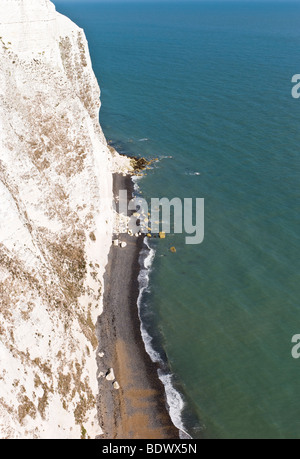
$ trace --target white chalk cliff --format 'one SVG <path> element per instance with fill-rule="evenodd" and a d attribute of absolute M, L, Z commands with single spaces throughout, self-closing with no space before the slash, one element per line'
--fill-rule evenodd
<path fill-rule="evenodd" d="M 56 12 L 54 5 L 48 0 L 0 0 L 0 438 L 67 438 L 94 437 L 101 433 L 97 420 L 96 402 L 97 386 L 95 353 L 97 345 L 94 326 L 101 309 L 102 281 L 112 237 L 112 169 L 115 162 L 108 148 L 98 120 L 100 105 L 100 91 L 92 69 L 87 42 L 83 31 L 68 19 Z"/>

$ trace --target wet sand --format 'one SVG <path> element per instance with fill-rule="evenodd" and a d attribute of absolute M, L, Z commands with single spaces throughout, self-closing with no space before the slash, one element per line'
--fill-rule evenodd
<path fill-rule="evenodd" d="M 113 381 L 107 381 L 103 375 L 99 378 L 98 414 L 101 427 L 104 433 L 100 438 L 111 439 L 179 439 L 179 431 L 172 423 L 167 408 L 164 387 L 157 375 L 157 365 L 152 362 L 146 351 L 141 335 L 137 304 L 139 289 L 138 283 L 139 265 L 138 261 L 141 248 L 143 244 L 143 237 L 135 238 L 123 233 L 119 239 L 128 243 L 126 248 L 112 247 L 109 256 L 109 261 L 105 275 L 104 312 L 99 318 L 97 330 L 99 342 L 99 353 L 104 355 L 97 360 L 100 373 L 106 374 L 109 368 L 113 368 L 116 380 L 120 386 L 119 390 L 113 389 Z M 131 197 L 132 183 L 130 176 L 114 175 L 114 191 L 117 196 L 119 189 L 128 189 Z"/>

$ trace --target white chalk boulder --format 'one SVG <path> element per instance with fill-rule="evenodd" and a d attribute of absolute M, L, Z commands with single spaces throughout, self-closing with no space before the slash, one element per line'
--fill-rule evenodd
<path fill-rule="evenodd" d="M 106 376 L 106 380 L 109 381 L 114 381 L 115 379 L 114 371 L 113 368 L 110 368 L 107 373 Z"/>

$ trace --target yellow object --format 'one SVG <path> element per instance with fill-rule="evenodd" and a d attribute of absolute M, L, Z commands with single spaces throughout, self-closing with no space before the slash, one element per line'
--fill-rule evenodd
<path fill-rule="evenodd" d="M 159 235 L 160 239 L 165 239 L 166 237 L 166 233 L 164 232 L 160 232 Z"/>
<path fill-rule="evenodd" d="M 176 253 L 176 248 L 175 247 L 171 247 L 170 251 L 173 253 Z"/>
<path fill-rule="evenodd" d="M 147 235 L 148 238 L 151 238 L 152 236 L 149 232 Z"/>

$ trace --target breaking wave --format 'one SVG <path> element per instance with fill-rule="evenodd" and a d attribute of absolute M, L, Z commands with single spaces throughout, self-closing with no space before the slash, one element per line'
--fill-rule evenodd
<path fill-rule="evenodd" d="M 185 404 L 181 395 L 175 388 L 173 384 L 173 376 L 167 368 L 167 362 L 164 361 L 159 353 L 153 348 L 153 339 L 148 332 L 142 319 L 142 311 L 148 306 L 144 301 L 144 293 L 150 291 L 149 289 L 150 275 L 152 270 L 153 262 L 155 258 L 155 251 L 149 244 L 148 238 L 144 238 L 144 246 L 140 255 L 140 273 L 138 278 L 139 286 L 138 308 L 141 326 L 141 332 L 146 350 L 152 361 L 156 363 L 161 363 L 161 367 L 158 371 L 158 375 L 165 388 L 168 408 L 171 419 L 173 423 L 180 431 L 180 438 L 191 438 L 185 431 L 182 415 Z"/>

